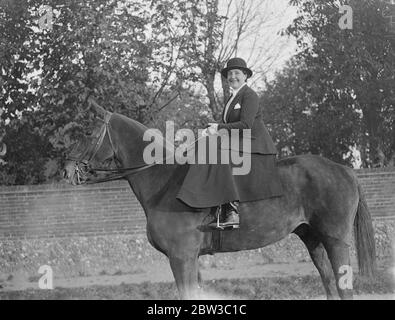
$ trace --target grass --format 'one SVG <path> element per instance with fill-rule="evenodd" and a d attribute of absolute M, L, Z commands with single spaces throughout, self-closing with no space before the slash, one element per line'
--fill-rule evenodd
<path fill-rule="evenodd" d="M 29 276 L 28 279 L 29 282 L 38 282 L 41 277 L 42 276 Z"/>
<path fill-rule="evenodd" d="M 112 275 L 117 276 L 119 276 L 125 273 L 122 272 L 122 270 L 118 270 Z"/>
<path fill-rule="evenodd" d="M 314 298 L 325 294 L 320 278 L 316 276 L 292 276 L 290 277 L 262 278 L 248 279 L 226 279 L 206 281 L 204 285 L 205 292 L 209 292 L 212 296 L 223 299 L 271 300 L 278 299 L 297 300 Z M 23 299 L 41 299 L 56 300 L 60 299 L 64 300 L 71 299 L 93 299 L 97 300 L 108 299 L 152 300 L 173 299 L 178 299 L 177 291 L 174 283 L 156 283 L 147 282 L 140 284 L 127 284 L 123 283 L 118 286 L 93 286 L 81 288 L 56 288 L 53 290 L 40 290 L 32 289 L 21 291 L 0 292 L 0 300 L 10 299 L 14 300 Z M 395 288 L 392 277 L 389 273 L 380 272 L 374 279 L 366 279 L 356 275 L 354 281 L 354 294 L 386 294 L 395 292 Z"/>

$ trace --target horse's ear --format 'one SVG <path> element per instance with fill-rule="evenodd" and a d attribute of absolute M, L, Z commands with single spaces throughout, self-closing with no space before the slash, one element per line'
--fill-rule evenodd
<path fill-rule="evenodd" d="M 107 111 L 102 107 L 91 97 L 89 97 L 88 102 L 89 106 L 92 107 L 93 105 L 93 109 L 104 118 L 107 113 Z"/>

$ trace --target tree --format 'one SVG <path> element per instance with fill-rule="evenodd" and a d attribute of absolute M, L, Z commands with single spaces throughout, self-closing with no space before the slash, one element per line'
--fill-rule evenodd
<path fill-rule="evenodd" d="M 288 53 L 285 50 L 288 45 L 288 38 L 283 35 L 283 29 L 287 27 L 289 22 L 287 15 L 290 15 L 290 7 L 286 1 L 276 1 L 264 0 L 260 1 L 246 0 L 237 1 L 233 0 L 225 0 L 223 3 L 225 19 L 219 48 L 217 58 L 219 62 L 219 67 L 222 69 L 227 61 L 234 56 L 245 56 L 249 66 L 254 70 L 253 82 L 258 84 L 266 79 L 268 73 L 278 67 L 277 62 L 283 60 Z M 223 88 L 228 91 L 226 80 L 221 78 Z"/>
<path fill-rule="evenodd" d="M 3 127 L 1 119 L 0 121 L 0 165 L 3 165 L 5 162 L 1 158 L 5 156 L 7 152 L 7 147 L 3 140 L 5 133 Z"/>
<path fill-rule="evenodd" d="M 350 164 L 353 159 L 349 149 L 355 142 L 359 133 L 360 119 L 350 106 L 352 104 L 347 95 L 337 92 L 322 98 L 322 88 L 325 84 L 319 81 L 325 76 L 316 72 L 320 70 L 313 70 L 301 60 L 293 58 L 282 72 L 277 74 L 276 79 L 267 84 L 267 88 L 261 97 L 261 103 L 265 112 L 264 117 L 276 143 L 281 156 L 310 153 L 317 154 L 327 157 L 339 163 Z"/>
<path fill-rule="evenodd" d="M 296 123 L 303 123 L 303 118 L 307 119 L 301 132 L 295 130 L 290 133 L 296 139 L 301 139 L 305 146 L 302 150 L 322 154 L 339 161 L 344 157 L 350 156 L 348 149 L 356 145 L 362 155 L 363 165 L 367 167 L 387 164 L 394 153 L 394 99 L 395 69 L 393 68 L 395 60 L 393 45 L 384 35 L 387 26 L 386 21 L 382 14 L 385 9 L 386 4 L 378 0 L 350 1 L 354 16 L 354 25 L 352 30 L 341 30 L 338 24 L 340 18 L 339 5 L 345 4 L 345 1 L 336 2 L 300 0 L 291 2 L 299 7 L 299 15 L 288 29 L 288 33 L 296 37 L 301 51 L 290 66 L 294 71 L 287 70 L 271 86 L 271 93 L 266 96 L 268 105 L 274 99 L 272 95 L 283 95 L 286 90 L 293 91 L 294 97 L 287 94 L 280 101 L 299 114 L 304 114 Z M 289 88 L 285 87 L 288 82 Z M 300 103 L 305 104 L 304 108 Z"/>
<path fill-rule="evenodd" d="M 200 0 L 190 5 L 191 9 L 185 20 L 189 29 L 188 33 L 192 44 L 185 52 L 185 57 L 190 57 L 188 65 L 192 67 L 197 79 L 204 87 L 206 91 L 213 117 L 218 120 L 221 114 L 222 108 L 229 95 L 230 91 L 226 79 L 220 78 L 222 88 L 218 91 L 217 76 L 230 58 L 239 55 L 248 55 L 245 58 L 254 70 L 254 81 L 258 82 L 262 80 L 267 72 L 280 57 L 285 44 L 280 34 L 274 37 L 272 33 L 282 29 L 278 27 L 284 20 L 282 16 L 285 10 L 279 10 L 276 14 L 270 9 L 271 1 L 266 0 L 260 1 L 244 0 L 240 1 L 228 0 Z M 277 29 L 272 26 L 277 25 Z"/>
<path fill-rule="evenodd" d="M 144 4 L 139 1 L 128 3 L 128 7 L 118 7 L 117 1 L 78 1 L 65 4 L 61 1 L 52 1 L 53 24 L 51 30 L 40 29 L 35 21 L 40 17 L 39 9 L 44 2 L 39 0 L 27 1 L 4 2 L 0 8 L 0 45 L 2 49 L 0 57 L 2 90 L 0 97 L 1 117 L 6 123 L 6 134 L 5 141 L 10 148 L 6 158 L 7 164 L 4 168 L 10 176 L 17 175 L 5 183 L 37 183 L 45 181 L 46 163 L 56 160 L 60 169 L 64 151 L 71 145 L 73 135 L 85 128 L 89 118 L 84 110 L 84 102 L 89 94 L 93 94 L 108 110 L 117 111 L 145 123 L 149 121 L 147 112 L 144 108 L 155 94 L 155 88 L 149 85 L 149 67 L 154 59 L 152 52 L 152 40 L 146 38 L 146 26 L 150 21 L 151 16 Z"/>
<path fill-rule="evenodd" d="M 162 111 L 180 109 L 173 113 L 177 121 L 188 122 L 185 115 L 194 115 L 195 124 L 201 115 L 198 110 L 203 104 L 199 96 L 193 98 L 192 109 L 183 110 L 180 106 L 191 91 L 191 84 L 194 80 L 188 71 L 189 60 L 180 57 L 191 44 L 186 25 L 182 23 L 182 15 L 189 9 L 187 1 L 175 1 L 176 6 L 159 1 L 153 2 L 101 0 L 74 1 L 66 4 L 58 0 L 51 2 L 52 23 L 50 30 L 41 28 L 36 21 L 41 16 L 40 9 L 45 2 L 41 0 L 21 1 L 2 1 L 0 8 L 0 47 L 1 82 L 3 86 L 0 97 L 1 118 L 5 121 L 6 136 L 4 140 L 10 147 L 6 158 L 7 164 L 2 171 L 9 174 L 9 179 L 2 179 L 1 183 L 39 183 L 58 176 L 57 168 L 61 168 L 65 150 L 72 144 L 73 138 L 86 128 L 90 118 L 85 102 L 89 94 L 93 95 L 106 109 L 124 114 L 145 124 L 161 126 Z M 180 28 L 171 30 L 180 23 Z M 47 168 L 54 167 L 55 162 L 55 171 Z M 20 151 L 25 149 L 25 155 Z"/>
<path fill-rule="evenodd" d="M 87 96 L 93 95 L 106 109 L 124 114 L 150 126 L 163 128 L 165 120 L 173 119 L 179 127 L 201 127 L 220 114 L 221 99 L 227 95 L 218 92 L 215 83 L 218 72 L 229 57 L 223 53 L 234 54 L 244 46 L 243 42 L 259 23 L 251 23 L 249 17 L 256 18 L 251 1 L 243 1 L 240 8 L 235 1 L 228 17 L 221 15 L 221 0 L 201 0 L 192 2 L 185 0 L 151 1 L 83 0 L 67 2 L 55 0 L 50 3 L 51 29 L 42 28 L 36 21 L 43 15 L 40 9 L 49 4 L 44 0 L 13 1 L 3 0 L 0 4 L 0 92 L 1 117 L 6 133 L 4 140 L 9 148 L 2 171 L 1 183 L 39 183 L 57 178 L 67 149 L 72 143 L 74 137 L 86 130 L 91 115 L 86 109 Z M 224 35 L 235 22 L 240 31 L 234 40 Z M 227 44 L 236 43 L 230 51 L 223 51 Z M 242 18 L 237 20 L 239 10 Z"/>

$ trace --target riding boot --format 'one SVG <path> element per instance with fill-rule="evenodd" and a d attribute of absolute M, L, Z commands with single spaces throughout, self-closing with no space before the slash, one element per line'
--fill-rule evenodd
<path fill-rule="evenodd" d="M 223 205 L 224 213 L 224 221 L 220 222 L 220 226 L 225 227 L 229 226 L 233 226 L 233 228 L 238 228 L 239 226 L 239 217 L 238 206 L 238 202 L 234 201 Z"/>

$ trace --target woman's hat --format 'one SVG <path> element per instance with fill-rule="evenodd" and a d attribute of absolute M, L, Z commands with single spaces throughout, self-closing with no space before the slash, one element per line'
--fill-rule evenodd
<path fill-rule="evenodd" d="M 239 58 L 232 58 L 227 62 L 227 66 L 223 69 L 221 71 L 222 76 L 226 78 L 227 78 L 227 72 L 233 69 L 240 69 L 246 72 L 247 74 L 247 78 L 249 78 L 252 76 L 253 72 L 248 68 L 246 63 L 243 59 Z"/>

